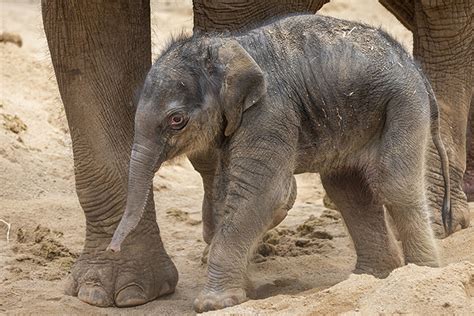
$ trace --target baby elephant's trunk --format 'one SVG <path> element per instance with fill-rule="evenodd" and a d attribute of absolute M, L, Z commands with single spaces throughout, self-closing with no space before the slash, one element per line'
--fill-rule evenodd
<path fill-rule="evenodd" d="M 135 143 L 133 146 L 130 163 L 128 185 L 128 190 L 126 206 L 123 216 L 114 234 L 111 242 L 107 249 L 115 252 L 120 250 L 122 243 L 131 231 L 133 231 L 140 221 L 144 214 L 147 202 L 152 191 L 152 184 L 155 171 L 159 168 L 161 155 L 158 148 L 149 150 L 150 146 L 145 146 Z M 152 147 L 157 147 L 156 144 Z"/>

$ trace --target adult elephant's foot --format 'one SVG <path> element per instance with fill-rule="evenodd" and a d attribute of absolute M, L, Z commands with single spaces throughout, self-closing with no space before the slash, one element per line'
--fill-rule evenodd
<path fill-rule="evenodd" d="M 468 227 L 470 223 L 470 218 L 469 209 L 465 200 L 458 200 L 452 199 L 452 212 L 453 216 L 452 223 L 452 231 L 455 232 L 459 230 L 464 229 Z M 443 238 L 448 237 L 446 233 L 443 226 L 442 221 L 440 210 L 435 209 L 435 211 L 433 214 L 433 220 L 432 227 L 436 237 L 439 238 Z"/>
<path fill-rule="evenodd" d="M 217 292 L 209 290 L 203 290 L 195 300 L 194 303 L 194 308 L 196 312 L 200 313 L 208 311 L 221 309 L 232 306 L 237 305 L 247 300 L 247 298 L 245 290 L 241 288 L 232 288 Z"/>
<path fill-rule="evenodd" d="M 452 231 L 454 232 L 468 227 L 470 223 L 470 213 L 466 198 L 466 195 L 463 190 L 463 173 L 452 167 L 450 171 L 451 185 L 451 209 L 453 218 L 452 219 Z M 435 184 L 429 186 L 429 193 L 434 193 L 438 192 L 438 196 L 429 195 L 432 209 L 433 223 L 432 227 L 437 238 L 445 238 L 447 235 L 443 227 L 441 215 L 441 204 L 443 193 L 444 187 Z M 474 181 L 470 183 L 474 183 Z"/>
<path fill-rule="evenodd" d="M 174 292 L 178 279 L 177 269 L 165 251 L 158 232 L 158 228 L 155 223 L 155 232 L 151 235 L 148 230 L 146 234 L 130 236 L 122 246 L 122 251 L 114 253 L 105 250 L 111 238 L 105 238 L 95 235 L 87 236 L 86 245 L 82 254 L 72 268 L 71 274 L 67 282 L 65 291 L 67 295 L 77 296 L 81 300 L 91 305 L 103 307 L 116 305 L 122 307 L 141 305 L 155 299 L 160 296 Z"/>

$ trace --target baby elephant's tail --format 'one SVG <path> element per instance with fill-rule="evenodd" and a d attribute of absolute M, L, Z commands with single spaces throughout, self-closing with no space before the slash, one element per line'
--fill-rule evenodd
<path fill-rule="evenodd" d="M 441 163 L 441 169 L 444 180 L 444 195 L 442 208 L 441 212 L 443 225 L 445 231 L 449 236 L 452 232 L 452 221 L 451 198 L 449 163 L 448 156 L 440 135 L 440 128 L 439 109 L 437 101 L 431 86 L 427 78 L 423 75 L 424 82 L 428 93 L 430 105 L 431 119 L 431 134 L 433 142 L 438 152 Z"/>

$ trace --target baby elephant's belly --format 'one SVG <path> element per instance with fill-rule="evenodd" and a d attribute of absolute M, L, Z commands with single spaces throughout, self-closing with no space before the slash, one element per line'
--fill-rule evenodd
<path fill-rule="evenodd" d="M 347 121 L 342 127 L 338 126 L 331 129 L 320 130 L 309 135 L 307 134 L 300 138 L 294 174 L 298 174 L 308 172 L 318 173 L 343 167 L 346 168 L 359 163 L 361 159 L 369 159 L 374 156 L 377 151 L 377 144 L 379 143 L 384 127 L 383 115 L 377 115 L 372 119 L 356 121 L 353 126 L 349 126 Z"/>

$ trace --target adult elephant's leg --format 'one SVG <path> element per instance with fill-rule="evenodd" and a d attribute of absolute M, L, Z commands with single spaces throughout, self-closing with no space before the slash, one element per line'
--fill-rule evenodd
<path fill-rule="evenodd" d="M 268 19 L 292 13 L 314 13 L 330 0 L 267 0 L 263 1 L 259 0 L 229 0 L 215 1 L 193 0 L 194 12 L 194 29 L 201 31 L 214 31 L 237 30 L 247 27 L 255 26 L 259 23 Z"/>
<path fill-rule="evenodd" d="M 413 32 L 414 40 L 414 56 L 420 62 L 425 73 L 429 78 L 439 103 L 441 118 L 441 134 L 449 156 L 452 194 L 452 207 L 454 215 L 454 227 L 463 228 L 469 226 L 469 214 L 466 197 L 463 191 L 463 175 L 466 168 L 466 130 L 473 83 L 472 54 L 473 27 L 472 14 L 474 3 L 470 0 L 456 0 L 444 2 L 433 0 L 416 1 L 412 0 L 379 0 L 390 11 L 409 29 Z M 444 235 L 439 211 L 442 201 L 443 183 L 439 168 L 440 164 L 437 151 L 431 143 L 428 164 L 429 198 L 435 221 L 435 229 L 438 236 Z"/>
<path fill-rule="evenodd" d="M 469 202 L 474 202 L 474 92 L 471 98 L 471 103 L 470 107 L 468 123 L 466 137 L 466 152 L 467 156 L 466 163 L 466 170 L 464 176 L 464 191 L 466 194 Z"/>
<path fill-rule="evenodd" d="M 42 8 L 44 25 L 53 64 L 72 137 L 77 195 L 86 217 L 86 237 L 83 252 L 73 267 L 66 293 L 77 296 L 85 302 L 99 306 L 128 306 L 142 304 L 159 296 L 173 291 L 177 282 L 176 268 L 164 250 L 156 220 L 152 195 L 148 199 L 145 218 L 123 244 L 121 252 L 113 253 L 105 251 L 120 219 L 125 205 L 128 166 L 132 143 L 134 110 L 132 99 L 150 66 L 151 61 L 150 10 L 148 1 L 108 1 L 104 0 L 80 1 L 42 0 Z"/>
<path fill-rule="evenodd" d="M 473 27 L 473 21 L 472 14 L 474 7 L 472 0 L 460 0 L 446 1 L 425 0 L 421 1 L 414 1 L 414 55 L 421 63 L 423 70 L 429 78 L 439 103 L 441 118 L 441 134 L 450 159 L 450 167 L 452 206 L 454 217 L 453 226 L 464 228 L 469 225 L 469 212 L 465 195 L 463 191 L 463 177 L 466 166 L 466 129 L 472 91 L 473 77 L 472 59 Z M 431 145 L 428 176 L 431 181 L 430 189 L 434 194 L 429 195 L 432 205 L 438 205 L 441 199 L 443 188 L 439 170 L 433 162 L 439 159 L 436 151 Z M 434 214 L 439 216 L 439 211 Z"/>

